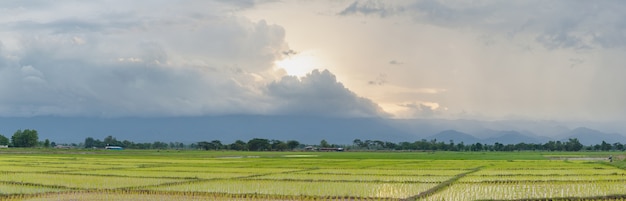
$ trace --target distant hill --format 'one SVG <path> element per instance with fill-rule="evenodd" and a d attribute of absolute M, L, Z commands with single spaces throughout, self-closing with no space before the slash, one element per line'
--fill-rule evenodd
<path fill-rule="evenodd" d="M 443 141 L 469 144 L 477 142 L 492 144 L 496 142 L 505 144 L 528 143 L 544 143 L 550 140 L 559 140 L 564 141 L 570 138 L 578 138 L 584 145 L 599 144 L 603 140 L 609 143 L 619 142 L 626 143 L 626 136 L 616 133 L 608 133 L 582 126 L 572 130 L 563 123 L 551 121 L 488 121 L 466 120 L 426 119 L 343 118 L 335 118 L 311 116 L 273 116 L 251 115 L 228 115 L 222 116 L 148 118 L 133 117 L 129 118 L 97 118 L 63 117 L 0 118 L 0 134 L 10 137 L 18 129 L 35 129 L 39 131 L 40 139 L 47 139 L 59 143 L 79 143 L 89 136 L 100 140 L 109 135 L 121 140 L 129 140 L 137 142 L 151 142 L 158 141 L 171 142 L 175 141 L 187 143 L 209 140 L 219 140 L 228 143 L 238 140 L 248 140 L 254 138 L 261 138 L 283 140 L 296 140 L 308 144 L 318 144 L 323 138 L 332 144 L 352 144 L 353 139 L 399 142 L 407 141 L 412 142 L 424 139 Z"/>
<path fill-rule="evenodd" d="M 435 139 L 440 142 L 443 142 L 448 143 L 451 139 L 454 143 L 458 143 L 462 142 L 465 144 L 473 144 L 477 142 L 480 142 L 481 140 L 471 135 L 461 132 L 459 132 L 455 130 L 447 130 L 438 133 L 434 135 L 427 138 L 429 140 Z"/>
<path fill-rule="evenodd" d="M 506 144 L 515 144 L 523 142 L 526 143 L 544 143 L 550 140 L 545 138 L 540 138 L 537 136 L 531 136 L 523 134 L 517 131 L 498 131 L 497 133 L 497 137 L 491 137 L 481 141 L 488 144 L 493 144 L 497 142 L 499 143 Z"/>
<path fill-rule="evenodd" d="M 580 127 L 563 134 L 560 141 L 565 141 L 570 138 L 576 138 L 584 145 L 590 145 L 601 144 L 603 140 L 608 143 L 612 143 L 617 142 L 626 143 L 626 136 L 618 134 L 612 133 L 606 133 L 596 130 L 584 127 Z"/>
<path fill-rule="evenodd" d="M 102 139 L 110 134 L 120 140 L 129 140 L 139 142 L 165 141 L 194 142 L 205 140 L 220 140 L 226 142 L 232 142 L 236 140 L 248 140 L 254 138 L 261 138 L 283 140 L 297 140 L 304 143 L 318 143 L 325 138 L 329 143 L 344 144 L 351 144 L 354 139 L 373 139 L 389 141 L 411 141 L 416 140 L 411 134 L 389 126 L 380 119 L 374 118 L 331 118 L 300 116 L 268 116 L 233 115 L 229 116 L 205 117 L 140 118 L 76 118 L 54 117 L 14 118 L 0 118 L 0 132 L 9 138 L 16 129 L 35 129 L 39 131 L 40 139 L 49 139 L 56 142 L 83 142 L 85 138 L 92 137 Z"/>

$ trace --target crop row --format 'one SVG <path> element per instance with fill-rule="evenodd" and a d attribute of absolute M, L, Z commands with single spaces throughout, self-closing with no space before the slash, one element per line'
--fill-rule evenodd
<path fill-rule="evenodd" d="M 55 192 L 59 192 L 68 191 L 68 189 L 60 188 L 38 186 L 28 185 L 13 183 L 0 183 L 0 195 L 26 194 L 44 193 Z"/>
<path fill-rule="evenodd" d="M 621 176 L 626 175 L 626 171 L 619 169 L 613 168 L 611 169 L 584 169 L 562 170 L 510 170 L 492 169 L 488 169 L 477 172 L 471 175 L 482 176 L 517 176 L 521 175 L 530 176 L 536 175 L 537 176 L 542 176 L 559 175 L 563 176 L 572 175 L 572 176 L 577 175 L 619 175 Z"/>
<path fill-rule="evenodd" d="M 461 178 L 461 179 L 457 181 L 466 183 L 471 182 L 513 182 L 523 182 L 527 181 L 540 182 L 565 181 L 626 181 L 626 176 L 618 175 L 576 175 L 572 176 L 554 175 L 547 176 L 545 175 L 503 175 L 495 176 L 491 175 L 487 176 L 481 175 L 472 175 Z"/>
<path fill-rule="evenodd" d="M 185 192 L 210 192 L 240 194 L 248 194 L 253 193 L 275 195 L 301 195 L 324 196 L 361 197 L 401 198 L 408 197 L 412 195 L 429 189 L 437 185 L 430 183 L 387 183 L 377 182 L 373 183 L 369 182 L 319 182 L 297 181 L 248 180 L 218 180 L 214 181 L 196 182 L 174 185 L 165 185 L 146 188 L 146 190 Z"/>
<path fill-rule="evenodd" d="M 0 176 L 0 181 L 50 186 L 55 186 L 69 188 L 94 189 L 110 189 L 142 186 L 155 185 L 166 183 L 185 181 L 181 179 L 161 178 L 142 178 L 107 176 L 75 175 L 59 174 L 35 173 L 2 173 Z"/>
<path fill-rule="evenodd" d="M 617 182 L 552 182 L 548 183 L 540 182 L 532 182 L 508 184 L 484 183 L 468 183 L 454 184 L 446 189 L 422 200 L 504 200 L 527 199 L 541 199 L 550 198 L 606 196 L 624 194 L 624 189 L 626 189 L 626 183 L 622 181 Z"/>
<path fill-rule="evenodd" d="M 281 157 L 275 158 L 168 158 L 148 157 L 140 158 L 128 156 L 117 158 L 105 156 L 90 157 L 8 156 L 0 158 L 0 199 L 11 198 L 22 195 L 33 199 L 52 200 L 66 199 L 87 200 L 99 195 L 106 198 L 126 200 L 138 197 L 165 196 L 169 200 L 204 200 L 208 197 L 217 196 L 221 200 L 297 200 L 318 198 L 360 200 L 371 198 L 386 200 L 396 200 L 415 196 L 424 192 L 433 192 L 421 200 L 459 200 L 492 199 L 500 200 L 573 196 L 584 197 L 623 194 L 626 187 L 626 171 L 598 163 L 563 161 L 471 160 L 408 160 L 360 159 L 356 160 L 342 159 L 290 158 Z"/>
<path fill-rule="evenodd" d="M 271 175 L 267 175 L 256 177 L 254 178 L 269 180 L 294 180 L 317 181 L 368 181 L 391 182 L 402 182 L 425 183 L 435 183 L 442 182 L 451 178 L 451 176 L 400 176 L 378 175 L 338 175 L 316 174 L 273 174 Z"/>

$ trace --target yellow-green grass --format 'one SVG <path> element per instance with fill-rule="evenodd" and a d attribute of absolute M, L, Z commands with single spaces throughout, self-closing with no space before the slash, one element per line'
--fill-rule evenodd
<path fill-rule="evenodd" d="M 144 188 L 147 190 L 185 192 L 205 192 L 218 193 L 243 194 L 289 195 L 329 196 L 362 197 L 397 198 L 405 198 L 427 190 L 438 184 L 430 183 L 394 183 L 372 182 L 319 182 L 297 181 L 248 180 L 214 180 L 216 181 L 195 182 L 184 184 L 150 187 Z"/>
<path fill-rule="evenodd" d="M 115 163 L 102 164 L 98 163 L 69 163 L 65 162 L 67 163 L 61 163 L 49 164 L 51 163 L 43 164 L 30 164 L 27 166 L 31 167 L 35 167 L 48 168 L 52 171 L 72 170 L 73 169 L 79 170 L 90 169 L 116 169 L 133 168 L 137 168 L 139 164 L 131 164 L 125 163 L 127 164 Z"/>
<path fill-rule="evenodd" d="M 567 176 L 565 175 L 621 175 L 626 174 L 626 171 L 624 170 L 614 168 L 606 169 L 596 169 L 591 168 L 587 169 L 560 169 L 555 170 L 553 169 L 531 170 L 506 170 L 502 169 L 486 170 L 479 171 L 471 174 L 471 175 L 476 176 L 500 176 L 523 175 L 540 175 L 544 176 L 557 175 Z"/>
<path fill-rule="evenodd" d="M 6 201 L 47 201 L 51 200 L 64 201 L 108 201 L 113 200 L 136 201 L 177 201 L 181 200 L 190 201 L 197 201 L 214 200 L 233 201 L 238 200 L 242 201 L 244 199 L 239 199 L 224 197 L 203 196 L 197 195 L 174 195 L 130 193 L 110 192 L 68 192 L 70 193 L 45 194 L 37 196 L 26 196 L 5 198 Z"/>
<path fill-rule="evenodd" d="M 131 187 L 142 186 L 184 181 L 183 179 L 160 178 L 144 178 L 126 177 L 104 176 L 78 175 L 57 174 L 35 173 L 0 173 L 0 181 L 25 183 L 32 184 L 38 184 L 48 186 L 54 186 L 70 188 L 91 189 L 109 189 Z"/>
<path fill-rule="evenodd" d="M 372 201 L 372 200 L 383 201 L 397 201 L 398 199 L 351 198 L 323 197 L 318 197 L 302 195 L 271 195 L 249 194 L 230 194 L 208 193 L 190 193 L 168 192 L 133 191 L 75 191 L 73 192 L 67 192 L 51 194 L 28 195 L 7 197 L 2 200 L 7 201 L 46 201 L 50 200 L 69 201 L 106 201 L 113 200 L 136 201 L 178 201 L 182 200 L 189 201 L 204 201 L 208 200 L 231 201 L 291 201 L 302 200 L 306 201 L 335 200 Z"/>
<path fill-rule="evenodd" d="M 41 186 L 35 186 L 23 184 L 9 183 L 0 183 L 0 195 L 4 195 L 25 194 L 48 193 L 49 192 L 59 192 L 68 191 L 68 189 L 60 188 L 45 187 Z"/>
<path fill-rule="evenodd" d="M 626 176 L 622 175 L 574 175 L 570 176 L 556 175 L 517 175 L 495 176 L 484 176 L 466 176 L 458 180 L 458 182 L 499 182 L 504 183 L 509 182 L 532 181 L 544 182 L 553 181 L 621 181 L 626 182 Z"/>
<path fill-rule="evenodd" d="M 192 166 L 190 167 L 178 165 L 176 166 L 150 167 L 140 169 L 142 170 L 151 171 L 181 172 L 194 172 L 217 173 L 244 173 L 259 174 L 276 173 L 287 172 L 304 170 L 303 169 L 285 168 L 260 168 L 238 167 L 204 167 Z"/>
<path fill-rule="evenodd" d="M 555 198 L 574 197 L 589 197 L 598 196 L 623 195 L 626 188 L 626 182 L 621 181 L 617 182 L 587 182 L 589 181 L 581 182 L 563 181 L 565 182 L 534 182 L 512 183 L 470 183 L 454 184 L 448 188 L 431 196 L 425 198 L 420 200 L 504 200 L 527 199 Z"/>
<path fill-rule="evenodd" d="M 433 193 L 419 199 L 439 200 L 559 198 L 563 195 L 589 200 L 600 199 L 591 197 L 617 194 L 616 199 L 626 196 L 624 170 L 613 166 L 621 161 L 613 163 L 594 161 L 554 160 L 529 160 L 544 155 L 538 152 L 476 153 L 435 152 L 431 153 L 360 153 L 252 152 L 183 151 L 179 152 L 126 150 L 117 152 L 99 151 L 57 151 L 53 154 L 7 153 L 0 151 L 0 190 L 13 189 L 24 189 L 25 191 L 0 194 L 0 200 L 30 199 L 39 200 L 248 200 L 311 200 L 315 199 L 372 200 L 402 199 L 426 192 Z M 614 153 L 592 153 L 598 156 Z M 476 168 L 475 172 L 465 174 Z M 312 154 L 316 157 L 307 157 Z"/>
<path fill-rule="evenodd" d="M 457 175 L 468 171 L 466 170 L 461 170 L 439 169 L 423 169 L 419 168 L 413 169 L 345 169 L 340 168 L 336 169 L 318 169 L 307 171 L 307 173 L 324 174 L 332 174 L 330 175 L 339 174 L 364 175 L 411 175 L 432 176 L 430 175 L 437 176 L 448 176 Z"/>
<path fill-rule="evenodd" d="M 68 168 L 60 167 L 56 167 L 36 166 L 30 166 L 22 164 L 2 164 L 4 165 L 0 165 L 0 172 L 32 172 L 30 173 L 39 172 L 48 172 L 61 171 L 68 170 Z"/>
<path fill-rule="evenodd" d="M 79 174 L 90 175 L 113 176 L 135 177 L 172 178 L 183 178 L 181 179 L 190 178 L 204 179 L 227 178 L 238 178 L 251 176 L 256 174 L 254 173 L 242 173 L 220 172 L 201 172 L 179 171 L 167 171 L 145 170 L 140 169 L 130 170 L 126 169 L 122 170 L 112 169 L 108 169 L 106 170 L 92 170 L 69 172 L 65 172 L 65 174 Z"/>
<path fill-rule="evenodd" d="M 317 168 L 336 168 L 339 166 L 348 168 L 353 167 L 363 167 L 373 162 L 367 161 L 363 161 L 358 164 L 349 164 L 350 160 L 325 159 L 321 160 L 315 160 L 315 158 L 305 158 L 307 159 L 295 158 L 252 158 L 250 159 L 246 159 L 247 163 L 242 163 L 231 165 L 228 167 L 243 168 L 284 168 L 288 169 Z M 243 160 L 241 159 L 232 159 L 235 160 Z M 216 166 L 219 167 L 224 167 L 222 166 Z"/>
<path fill-rule="evenodd" d="M 559 170 L 564 169 L 579 169 L 600 168 L 598 169 L 607 168 L 600 165 L 596 162 L 583 161 L 549 160 L 517 160 L 513 161 L 492 161 L 483 164 L 485 168 L 492 169 L 501 169 L 532 170 L 536 169 L 540 170 L 545 169 Z"/>
<path fill-rule="evenodd" d="M 387 164 L 383 164 L 374 168 L 383 169 L 388 169 L 411 170 L 421 170 L 425 169 L 440 170 L 468 170 L 473 169 L 477 167 L 484 166 L 485 164 L 489 164 L 490 161 L 484 160 L 423 160 L 418 158 L 413 160 L 408 161 L 404 160 L 403 163 Z"/>
<path fill-rule="evenodd" d="M 400 175 L 383 175 L 343 174 L 336 175 L 320 174 L 305 174 L 299 173 L 297 174 L 274 174 L 255 177 L 255 179 L 278 180 L 292 180 L 315 181 L 371 181 L 394 182 L 420 182 L 425 183 L 442 182 L 450 179 L 453 176 L 438 176 Z"/>

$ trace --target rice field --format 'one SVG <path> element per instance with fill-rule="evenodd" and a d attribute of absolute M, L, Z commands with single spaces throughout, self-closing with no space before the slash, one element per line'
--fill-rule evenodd
<path fill-rule="evenodd" d="M 381 153 L 262 152 L 222 152 L 200 151 L 165 152 L 149 151 L 73 151 L 48 153 L 44 151 L 14 152 L 3 150 L 0 154 L 0 200 L 238 200 L 245 201 L 268 200 L 284 201 L 295 200 L 526 200 L 626 200 L 626 170 L 602 160 L 602 154 L 594 154 L 599 160 L 567 160 L 567 157 L 555 160 L 547 154 L 541 159 L 537 159 L 539 153 L 510 153 L 510 160 L 502 160 L 502 154 L 490 159 L 487 155 L 496 153 L 464 154 L 464 159 L 453 159 L 457 153 L 452 152 L 430 153 Z"/>

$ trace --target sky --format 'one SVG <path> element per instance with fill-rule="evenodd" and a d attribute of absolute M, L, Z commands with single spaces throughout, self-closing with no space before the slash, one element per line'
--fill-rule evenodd
<path fill-rule="evenodd" d="M 61 116 L 78 117 L 151 117 L 239 115 L 299 115 L 347 117 L 475 119 L 487 120 L 516 119 L 579 121 L 626 121 L 626 32 L 626 1 L 528 1 L 450 1 L 446 0 L 386 1 L 324 0 L 309 1 L 201 0 L 71 1 L 29 1 L 7 0 L 0 2 L 0 117 Z"/>

